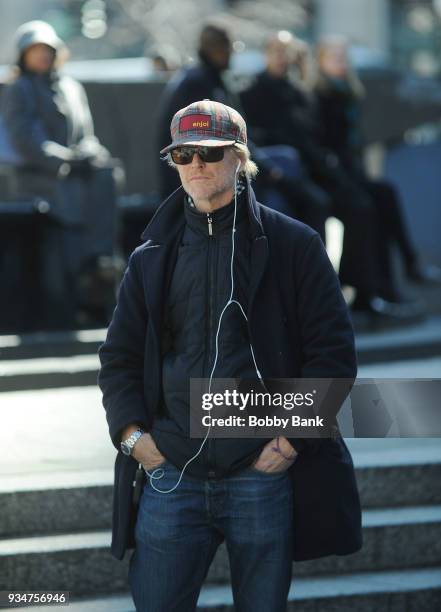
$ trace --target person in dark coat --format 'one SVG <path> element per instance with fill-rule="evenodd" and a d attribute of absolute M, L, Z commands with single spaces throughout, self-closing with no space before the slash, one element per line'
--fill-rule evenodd
<path fill-rule="evenodd" d="M 177 169 L 183 186 L 163 202 L 141 237 L 145 242 L 132 253 L 119 292 L 116 309 L 99 354 L 101 362 L 99 377 L 110 437 L 117 451 L 111 553 L 121 560 L 128 548 L 135 548 L 130 560 L 129 581 L 137 611 L 195 610 L 200 589 L 219 544 L 225 539 L 229 553 L 235 607 L 242 612 L 280 612 L 285 609 L 291 580 L 292 561 L 354 553 L 362 546 L 360 503 L 351 456 L 336 426 L 332 436 L 259 438 L 194 438 L 189 436 L 189 379 L 233 379 L 263 381 L 284 378 L 344 378 L 352 384 L 357 370 L 352 327 L 338 281 L 319 235 L 313 229 L 257 202 L 249 180 L 257 173 L 248 150 L 245 121 L 233 108 L 211 101 L 198 101 L 177 112 L 171 124 L 172 143 L 161 151 Z M 335 411 L 349 391 L 345 389 Z"/>
<path fill-rule="evenodd" d="M 318 43 L 316 51 L 318 73 L 314 87 L 314 92 L 317 99 L 323 145 L 334 152 L 343 168 L 362 188 L 368 192 L 376 206 L 380 220 L 380 230 L 383 229 L 384 235 L 380 236 L 380 265 L 384 271 L 385 285 L 383 292 L 386 296 L 388 291 L 397 292 L 393 282 L 392 257 L 391 247 L 396 246 L 403 260 L 405 272 L 410 280 L 419 283 L 441 282 L 441 271 L 435 266 L 426 266 L 422 265 L 411 239 L 404 217 L 398 192 L 390 182 L 384 179 L 373 179 L 368 176 L 362 163 L 361 105 L 364 95 L 364 88 L 349 63 L 347 42 L 342 36 L 327 36 Z M 392 292 L 390 299 L 395 298 Z"/>
<path fill-rule="evenodd" d="M 17 58 L 14 77 L 4 90 L 2 101 L 2 112 L 10 138 L 19 158 L 16 170 L 21 195 L 40 196 L 51 204 L 51 222 L 41 240 L 42 271 L 45 294 L 43 298 L 46 314 L 45 327 L 71 327 L 75 325 L 75 313 L 81 299 L 79 281 L 84 280 L 87 275 L 111 273 L 114 250 L 116 200 L 114 162 L 94 134 L 93 123 L 85 91 L 78 81 L 60 73 L 59 66 L 67 57 L 66 47 L 49 24 L 38 20 L 24 23 L 16 32 Z"/>
<path fill-rule="evenodd" d="M 378 316 L 405 318 L 411 314 L 406 306 L 390 302 L 384 288 L 389 289 L 391 282 L 383 277 L 383 269 L 380 263 L 380 250 L 383 234 L 379 232 L 379 220 L 376 208 L 370 196 L 346 171 L 335 152 L 322 142 L 320 118 L 316 101 L 299 74 L 292 74 L 291 67 L 302 65 L 306 46 L 287 32 L 279 32 L 268 40 L 266 48 L 266 69 L 257 75 L 256 79 L 241 95 L 242 104 L 255 141 L 259 145 L 289 144 L 297 149 L 312 181 L 327 193 L 332 199 L 331 214 L 342 221 L 345 229 L 339 273 L 342 285 L 350 285 L 356 289 L 354 308 Z"/>

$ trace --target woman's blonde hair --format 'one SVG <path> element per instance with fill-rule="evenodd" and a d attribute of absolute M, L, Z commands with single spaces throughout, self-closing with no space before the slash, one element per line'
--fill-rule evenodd
<path fill-rule="evenodd" d="M 323 59 L 327 53 L 337 48 L 344 48 L 347 54 L 349 43 L 347 38 L 341 35 L 326 35 L 317 42 L 315 50 L 318 70 L 315 86 L 318 91 L 328 89 L 329 85 L 326 78 L 321 69 Z M 348 61 L 347 73 L 345 79 L 350 90 L 354 96 L 361 99 L 365 94 L 365 89 L 355 70 Z"/>

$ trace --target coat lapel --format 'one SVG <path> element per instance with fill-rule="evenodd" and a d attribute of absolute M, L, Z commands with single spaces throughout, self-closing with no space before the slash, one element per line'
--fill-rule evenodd
<path fill-rule="evenodd" d="M 144 293 L 146 305 L 155 339 L 158 348 L 167 289 L 175 266 L 180 240 L 185 224 L 183 212 L 182 192 L 180 188 L 159 207 L 151 221 L 140 237 L 145 241 L 142 250 L 142 261 Z"/>
<path fill-rule="evenodd" d="M 268 243 L 266 235 L 262 235 L 254 238 L 251 249 L 250 281 L 249 312 L 250 319 L 252 316 L 256 299 L 257 293 L 268 264 Z"/>
<path fill-rule="evenodd" d="M 267 268 L 269 256 L 268 241 L 263 228 L 260 215 L 260 211 L 257 205 L 254 193 L 249 183 L 248 184 L 249 218 L 251 234 L 253 240 L 251 248 L 250 274 L 249 285 L 250 289 L 248 314 L 251 322 L 255 307 L 257 294 Z"/>

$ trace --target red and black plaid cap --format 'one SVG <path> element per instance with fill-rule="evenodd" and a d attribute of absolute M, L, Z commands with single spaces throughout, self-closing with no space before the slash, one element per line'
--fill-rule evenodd
<path fill-rule="evenodd" d="M 179 146 L 186 145 L 211 146 L 225 146 L 240 143 L 246 145 L 247 139 L 246 124 L 241 115 L 234 109 L 221 103 L 209 100 L 195 102 L 180 110 L 173 117 L 170 128 L 172 143 L 160 151 L 161 155 Z"/>

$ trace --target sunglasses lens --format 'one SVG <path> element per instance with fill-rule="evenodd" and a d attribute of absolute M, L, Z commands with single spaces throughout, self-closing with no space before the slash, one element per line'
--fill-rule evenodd
<path fill-rule="evenodd" d="M 171 151 L 171 157 L 174 163 L 180 165 L 185 165 L 191 163 L 194 153 L 194 149 L 190 148 L 186 148 L 182 147 L 183 148 L 176 148 Z"/>
<path fill-rule="evenodd" d="M 197 153 L 201 160 L 206 163 L 213 163 L 221 161 L 224 157 L 224 153 L 225 147 L 177 147 L 171 151 L 171 158 L 175 164 L 182 165 L 191 164 L 194 154 Z"/>
<path fill-rule="evenodd" d="M 204 162 L 211 163 L 218 162 L 222 160 L 224 156 L 224 152 L 225 148 L 223 147 L 201 147 L 199 151 L 198 150 L 199 155 Z"/>

